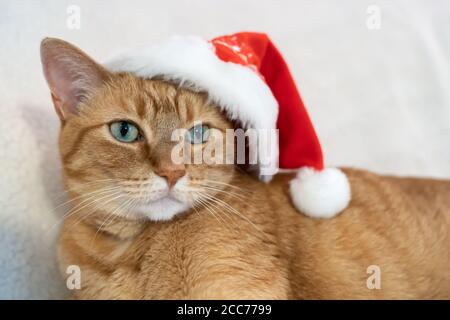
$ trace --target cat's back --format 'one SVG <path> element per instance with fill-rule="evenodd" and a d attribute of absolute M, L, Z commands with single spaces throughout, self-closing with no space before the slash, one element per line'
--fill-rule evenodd
<path fill-rule="evenodd" d="M 293 292 L 300 298 L 382 298 L 417 298 L 450 297 L 450 271 L 448 267 L 450 263 L 450 182 L 428 179 L 401 178 L 381 176 L 361 170 L 344 169 L 352 187 L 352 199 L 348 208 L 335 218 L 326 220 L 309 218 L 297 212 L 289 203 L 288 186 L 291 175 L 278 175 L 271 184 L 273 192 L 272 201 L 279 204 L 281 218 L 280 231 L 284 229 L 286 254 L 294 257 L 291 268 L 293 283 Z M 368 271 L 380 271 L 382 281 L 380 289 L 369 290 L 367 286 Z M 289 246 L 289 241 L 297 244 Z"/>

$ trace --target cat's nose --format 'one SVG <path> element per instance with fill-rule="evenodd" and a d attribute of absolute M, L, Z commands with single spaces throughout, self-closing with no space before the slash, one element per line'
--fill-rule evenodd
<path fill-rule="evenodd" d="M 156 174 L 163 178 L 165 178 L 170 188 L 174 186 L 180 178 L 182 178 L 186 173 L 185 166 L 183 165 L 167 165 L 158 168 L 154 170 Z"/>

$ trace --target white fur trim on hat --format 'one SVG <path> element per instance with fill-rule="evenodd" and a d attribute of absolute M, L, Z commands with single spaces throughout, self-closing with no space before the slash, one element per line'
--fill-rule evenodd
<path fill-rule="evenodd" d="M 342 171 L 336 168 L 327 168 L 321 171 L 306 167 L 299 170 L 296 177 L 290 182 L 290 191 L 293 203 L 301 212 L 308 216 L 315 218 L 329 218 L 333 217 L 345 209 L 349 204 L 351 196 L 351 192 L 350 185 L 346 176 Z"/>
<path fill-rule="evenodd" d="M 206 91 L 211 99 L 221 108 L 226 111 L 230 119 L 240 121 L 245 128 L 266 129 L 275 129 L 278 115 L 278 104 L 270 89 L 255 71 L 247 67 L 233 63 L 223 61 L 216 56 L 214 48 L 208 41 L 196 36 L 175 36 L 158 45 L 152 45 L 139 49 L 126 51 L 107 60 L 104 67 L 114 72 L 128 72 L 143 78 L 149 78 L 160 76 L 165 79 L 193 89 Z M 273 146 L 270 158 L 258 152 L 259 164 L 269 161 L 271 166 L 278 168 L 278 144 Z"/>

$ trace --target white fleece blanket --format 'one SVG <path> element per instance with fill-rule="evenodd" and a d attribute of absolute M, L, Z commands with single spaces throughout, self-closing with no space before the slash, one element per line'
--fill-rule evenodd
<path fill-rule="evenodd" d="M 363 0 L 325 1 L 286 1 L 252 0 L 211 1 L 207 0 L 179 1 L 19 1 L 0 1 L 0 298 L 62 298 L 66 292 L 55 263 L 55 241 L 62 212 L 55 209 L 63 200 L 57 145 L 58 119 L 54 113 L 47 88 L 41 73 L 39 58 L 39 41 L 46 36 L 60 37 L 76 44 L 98 59 L 103 59 L 114 51 L 159 40 L 175 33 L 200 35 L 207 38 L 243 30 L 267 31 L 280 47 L 292 69 L 323 145 L 327 164 L 362 167 L 383 173 L 444 177 L 450 178 L 450 18 L 450 2 L 445 0 L 425 1 L 367 1 Z M 68 29 L 66 23 L 68 5 L 78 5 L 81 12 L 81 29 Z M 366 26 L 368 5 L 377 5 L 381 12 L 380 29 L 372 30 Z"/>

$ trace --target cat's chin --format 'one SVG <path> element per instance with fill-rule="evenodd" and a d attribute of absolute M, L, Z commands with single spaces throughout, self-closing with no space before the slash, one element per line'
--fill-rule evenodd
<path fill-rule="evenodd" d="M 191 207 L 187 204 L 179 201 L 169 196 L 167 196 L 160 199 L 138 206 L 134 210 L 138 215 L 154 221 L 164 221 L 172 219 L 176 215 L 185 211 Z"/>

